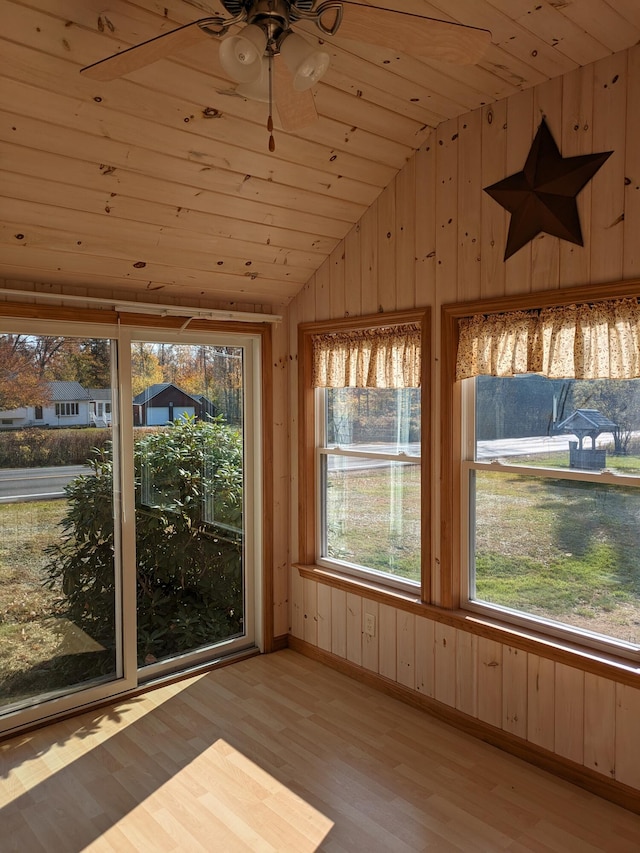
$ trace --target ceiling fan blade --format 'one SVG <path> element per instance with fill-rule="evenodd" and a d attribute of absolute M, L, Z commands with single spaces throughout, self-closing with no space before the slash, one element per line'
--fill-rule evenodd
<path fill-rule="evenodd" d="M 475 64 L 482 58 L 490 42 L 491 35 L 489 31 L 393 10 L 350 2 L 343 2 L 343 19 L 335 36 L 388 48 L 418 57 L 439 59 L 460 64 Z"/>
<path fill-rule="evenodd" d="M 279 57 L 274 63 L 274 76 L 273 93 L 282 129 L 286 131 L 296 131 L 307 127 L 314 123 L 318 118 L 313 94 L 310 88 L 300 92 L 294 88 L 292 75 L 284 62 L 278 61 Z"/>
<path fill-rule="evenodd" d="M 204 18 L 185 25 L 112 55 L 81 69 L 85 76 L 98 81 L 109 81 L 146 66 L 156 61 L 167 57 L 217 34 L 214 30 L 207 28 L 215 25 L 220 19 Z"/>

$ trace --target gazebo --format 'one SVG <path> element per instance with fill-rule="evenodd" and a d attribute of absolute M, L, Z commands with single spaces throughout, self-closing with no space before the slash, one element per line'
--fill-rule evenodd
<path fill-rule="evenodd" d="M 575 412 L 556 426 L 555 432 L 571 434 L 575 435 L 579 441 L 569 441 L 570 455 L 570 467 L 583 469 L 598 470 L 606 467 L 606 450 L 596 448 L 596 439 L 601 433 L 610 432 L 616 428 L 616 424 L 595 409 L 577 409 Z M 591 438 L 591 446 L 586 448 L 583 445 L 585 437 Z"/>

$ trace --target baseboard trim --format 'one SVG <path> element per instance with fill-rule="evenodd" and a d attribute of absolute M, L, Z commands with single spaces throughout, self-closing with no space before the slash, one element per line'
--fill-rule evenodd
<path fill-rule="evenodd" d="M 358 681 L 415 707 L 460 730 L 494 746 L 635 813 L 640 814 L 640 792 L 630 786 L 599 774 L 592 770 L 492 726 L 400 684 L 293 636 L 288 636 L 288 648 L 326 665 Z"/>
<path fill-rule="evenodd" d="M 286 634 L 273 637 L 270 649 L 268 650 L 271 652 L 275 652 L 283 650 L 288 648 L 289 642 L 289 635 Z"/>

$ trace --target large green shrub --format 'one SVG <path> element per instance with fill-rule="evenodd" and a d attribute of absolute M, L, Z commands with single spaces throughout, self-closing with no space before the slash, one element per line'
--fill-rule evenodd
<path fill-rule="evenodd" d="M 242 442 L 239 433 L 218 421 L 206 422 L 185 418 L 162 430 L 142 435 L 135 443 L 138 658 L 142 664 L 187 651 L 243 632 L 242 558 Z M 61 588 L 64 596 L 60 603 L 67 616 L 105 647 L 113 647 L 115 610 L 114 567 L 114 534 L 112 490 L 113 471 L 111 447 L 95 452 L 90 461 L 94 476 L 81 476 L 67 486 L 68 510 L 62 523 L 63 539 L 48 549 L 48 585 Z"/>

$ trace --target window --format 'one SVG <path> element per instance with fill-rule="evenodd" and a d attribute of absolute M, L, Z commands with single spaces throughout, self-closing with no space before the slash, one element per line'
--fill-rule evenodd
<path fill-rule="evenodd" d="M 529 312 L 476 316 L 461 320 L 457 375 L 467 376 L 461 384 L 461 475 L 462 554 L 461 605 L 592 645 L 632 654 L 640 649 L 640 570 L 637 559 L 640 540 L 640 384 L 638 376 L 640 312 L 636 299 Z"/>
<path fill-rule="evenodd" d="M 303 440 L 309 443 L 302 455 L 301 560 L 349 576 L 420 592 L 428 573 L 423 571 L 427 547 L 425 505 L 423 498 L 425 462 L 422 454 L 425 415 L 422 404 L 424 312 L 412 312 L 407 316 L 389 315 L 363 319 L 358 325 L 310 324 L 301 327 L 303 359 Z"/>
<path fill-rule="evenodd" d="M 49 319 L 0 318 L 0 380 L 4 417 L 43 409 L 44 420 L 23 432 L 1 431 L 0 442 L 10 487 L 0 520 L 0 574 L 4 620 L 0 646 L 0 734 L 119 694 L 173 672 L 190 669 L 271 640 L 273 601 L 269 546 L 262 538 L 263 517 L 270 524 L 271 473 L 263 471 L 263 447 L 272 444 L 261 400 L 267 398 L 270 327 L 261 323 L 221 325 L 195 319 L 190 329 L 108 323 L 109 312 L 86 310 L 81 321 L 67 324 L 53 316 Z M 135 396 L 143 390 L 183 385 L 184 400 L 192 399 L 199 412 L 192 418 L 177 417 L 172 424 L 134 426 Z M 60 390 L 60 373 L 77 382 L 89 372 L 93 380 L 92 393 L 113 411 L 108 425 L 96 430 L 90 423 L 91 394 L 85 404 L 51 401 Z M 79 410 L 87 419 L 66 437 L 48 428 Z M 151 506 L 144 503 L 144 469 L 151 472 L 157 493 Z M 42 375 L 34 367 L 44 351 L 56 353 Z"/>
<path fill-rule="evenodd" d="M 77 416 L 79 413 L 79 404 L 74 402 L 68 402 L 64 403 L 55 403 L 55 413 L 57 417 L 62 417 Z"/>

